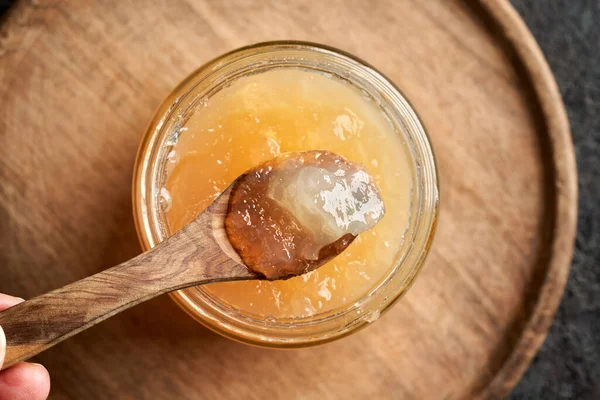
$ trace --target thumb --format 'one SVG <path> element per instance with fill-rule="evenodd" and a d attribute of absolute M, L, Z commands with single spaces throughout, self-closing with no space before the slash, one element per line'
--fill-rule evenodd
<path fill-rule="evenodd" d="M 1 327 L 0 328 L 0 369 L 1 369 L 3 364 L 6 350 L 6 339 L 3 331 Z"/>

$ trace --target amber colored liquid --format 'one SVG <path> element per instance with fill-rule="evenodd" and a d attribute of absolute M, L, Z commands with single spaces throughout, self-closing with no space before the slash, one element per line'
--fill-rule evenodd
<path fill-rule="evenodd" d="M 203 286 L 210 295 L 243 312 L 265 317 L 307 317 L 353 303 L 375 288 L 393 266 L 409 221 L 411 193 L 412 170 L 408 153 L 400 135 L 396 133 L 375 104 L 360 91 L 348 83 L 319 73 L 292 69 L 281 69 L 245 77 L 217 93 L 191 116 L 171 155 L 166 187 L 172 201 L 166 216 L 172 233 L 178 231 L 210 204 L 220 192 L 245 171 L 284 152 L 314 150 L 328 150 L 339 154 L 351 161 L 361 163 L 374 178 L 386 207 L 386 215 L 374 228 L 362 234 L 339 256 L 324 266 L 307 274 L 284 281 L 253 281 L 220 283 Z"/>

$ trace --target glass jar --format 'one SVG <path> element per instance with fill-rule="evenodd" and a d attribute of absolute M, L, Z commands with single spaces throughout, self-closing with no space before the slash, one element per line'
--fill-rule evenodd
<path fill-rule="evenodd" d="M 270 347 L 300 347 L 328 342 L 350 334 L 374 321 L 404 294 L 416 277 L 430 248 L 438 215 L 439 195 L 436 167 L 430 142 L 422 123 L 408 101 L 392 83 L 370 65 L 351 55 L 333 48 L 306 42 L 281 41 L 262 43 L 238 49 L 214 59 L 195 71 L 174 89 L 157 110 L 149 125 L 140 145 L 134 170 L 133 191 L 134 216 L 139 239 L 144 250 L 148 250 L 170 236 L 160 192 L 165 183 L 167 156 L 182 131 L 182 126 L 198 106 L 238 78 L 276 68 L 295 68 L 320 71 L 340 78 L 362 90 L 375 102 L 408 148 L 412 161 L 412 183 L 409 225 L 394 262 L 385 279 L 359 300 L 342 308 L 304 318 L 272 318 L 258 319 L 227 306 L 211 296 L 199 286 L 171 293 L 172 299 L 194 318 L 209 328 L 223 335 L 243 342 Z"/>

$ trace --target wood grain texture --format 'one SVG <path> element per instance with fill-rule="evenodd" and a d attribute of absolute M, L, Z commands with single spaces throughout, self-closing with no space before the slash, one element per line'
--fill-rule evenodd
<path fill-rule="evenodd" d="M 131 215 L 131 172 L 137 146 L 155 107 L 181 79 L 202 63 L 236 47 L 265 40 L 287 39 L 308 40 L 338 47 L 367 60 L 394 81 L 410 99 L 429 130 L 437 156 L 441 186 L 441 212 L 436 239 L 424 270 L 404 299 L 376 323 L 357 334 L 325 346 L 284 352 L 251 347 L 219 337 L 191 320 L 164 296 L 125 312 L 53 348 L 39 357 L 53 375 L 52 399 L 263 398 L 496 398 L 504 396 L 523 372 L 539 346 L 552 319 L 567 276 L 575 231 L 576 195 L 574 158 L 566 117 L 553 77 L 529 32 L 505 0 L 396 0 L 311 2 L 174 0 L 170 1 L 23 1 L 0 24 L 0 269 L 0 291 L 29 298 L 123 262 L 140 252 Z"/>
<path fill-rule="evenodd" d="M 250 271 L 242 262 L 229 243 L 224 225 L 224 219 L 227 213 L 232 186 L 229 186 L 205 211 L 183 229 L 152 249 L 130 260 L 96 274 L 19 304 L 0 313 L 0 324 L 6 337 L 6 353 L 1 370 L 32 357 L 72 336 L 140 303 L 165 293 L 192 286 L 217 282 L 256 279 L 262 279 L 260 275 Z"/>

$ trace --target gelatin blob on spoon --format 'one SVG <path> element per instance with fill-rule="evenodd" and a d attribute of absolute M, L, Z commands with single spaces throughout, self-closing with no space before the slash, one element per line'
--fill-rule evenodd
<path fill-rule="evenodd" d="M 230 196 L 229 209 L 225 219 L 225 227 L 231 243 L 246 265 L 255 272 L 261 273 L 268 279 L 284 279 L 314 270 L 342 252 L 361 233 L 373 227 L 385 215 L 385 207 L 371 176 L 358 164 L 350 162 L 337 154 L 325 151 L 310 151 L 298 153 L 286 153 L 253 169 L 240 177 L 234 185 Z"/>

